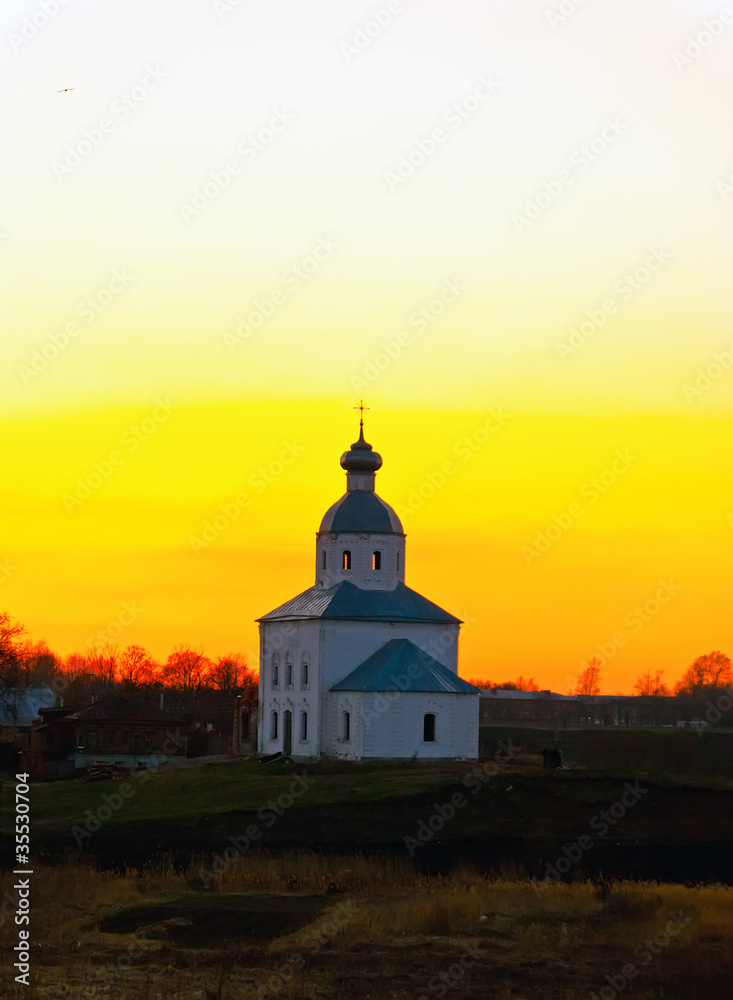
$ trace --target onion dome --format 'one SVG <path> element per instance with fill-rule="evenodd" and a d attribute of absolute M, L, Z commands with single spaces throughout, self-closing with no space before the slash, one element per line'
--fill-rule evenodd
<path fill-rule="evenodd" d="M 382 458 L 364 438 L 363 421 L 361 419 L 359 439 L 341 456 L 340 464 L 347 474 L 347 492 L 328 509 L 321 523 L 319 532 L 405 534 L 397 513 L 375 493 L 375 475 L 382 465 Z"/>
<path fill-rule="evenodd" d="M 360 433 L 358 441 L 352 444 L 350 450 L 342 454 L 340 461 L 341 467 L 348 473 L 362 474 L 367 473 L 374 473 L 382 467 L 382 457 L 374 451 L 372 445 L 366 442 L 363 435 L 363 423 L 360 423 Z"/>

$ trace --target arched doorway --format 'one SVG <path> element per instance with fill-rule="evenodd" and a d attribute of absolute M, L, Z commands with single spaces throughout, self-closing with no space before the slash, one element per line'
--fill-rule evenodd
<path fill-rule="evenodd" d="M 287 756 L 292 755 L 292 713 L 289 709 L 284 712 L 283 725 L 283 754 Z"/>

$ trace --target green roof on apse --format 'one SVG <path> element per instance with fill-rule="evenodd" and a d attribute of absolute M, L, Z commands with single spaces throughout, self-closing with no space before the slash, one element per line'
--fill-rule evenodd
<path fill-rule="evenodd" d="M 396 690 L 410 692 L 431 692 L 469 694 L 479 694 L 479 689 L 456 674 L 408 639 L 398 638 L 387 642 L 339 682 L 331 686 L 330 691 L 350 691 L 373 692 Z"/>

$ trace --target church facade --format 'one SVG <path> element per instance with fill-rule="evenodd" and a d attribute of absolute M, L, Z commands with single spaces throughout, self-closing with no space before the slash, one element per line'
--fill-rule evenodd
<path fill-rule="evenodd" d="M 364 439 L 362 419 L 359 438 L 340 459 L 346 474 L 346 493 L 325 513 L 316 536 L 315 585 L 258 619 L 260 630 L 259 751 L 264 754 L 280 752 L 295 758 L 338 757 L 355 760 L 374 759 L 441 758 L 475 759 L 478 755 L 479 690 L 457 676 L 458 639 L 461 621 L 405 585 L 406 537 L 398 515 L 375 492 L 375 476 L 383 460 Z"/>

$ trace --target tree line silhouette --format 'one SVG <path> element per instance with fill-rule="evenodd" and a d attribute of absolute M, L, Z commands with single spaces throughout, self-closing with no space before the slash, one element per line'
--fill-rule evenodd
<path fill-rule="evenodd" d="M 56 678 L 64 677 L 72 695 L 101 694 L 117 689 L 152 692 L 169 690 L 176 693 L 178 703 L 192 705 L 200 691 L 215 690 L 232 696 L 243 695 L 255 697 L 258 686 L 258 672 L 251 668 L 245 655 L 232 652 L 214 659 L 207 657 L 201 649 L 182 644 L 176 645 L 164 662 L 157 662 L 144 647 L 132 644 L 120 650 L 115 643 L 103 643 L 65 657 L 56 655 L 43 640 L 34 643 L 27 638 L 27 630 L 7 612 L 0 612 L 0 700 L 8 690 L 50 685 Z M 633 694 L 640 696 L 696 696 L 707 691 L 733 687 L 733 672 L 730 658 L 718 650 L 696 658 L 672 690 L 662 681 L 664 670 L 647 670 L 640 675 L 634 685 Z M 569 693 L 584 696 L 599 695 L 603 662 L 594 656 L 579 674 Z M 520 676 L 514 681 L 495 682 L 472 678 L 471 683 L 482 689 L 493 688 L 522 691 L 540 691 L 533 677 Z"/>
<path fill-rule="evenodd" d="M 709 691 L 726 688 L 733 688 L 733 671 L 730 658 L 718 650 L 697 658 L 671 690 L 663 681 L 664 670 L 647 670 L 638 677 L 633 688 L 633 695 L 661 697 L 678 696 L 697 696 Z M 582 696 L 596 696 L 600 694 L 603 663 L 598 657 L 592 657 L 569 687 L 568 694 Z M 524 678 L 521 674 L 516 681 L 506 681 L 499 683 L 481 679 L 471 679 L 470 683 L 482 689 L 514 690 L 519 691 L 540 691 L 533 677 Z"/>
<path fill-rule="evenodd" d="M 663 681 L 664 670 L 647 670 L 638 677 L 634 685 L 633 692 L 634 696 L 669 697 L 673 695 L 680 697 L 697 696 L 709 691 L 733 687 L 733 672 L 730 658 L 719 650 L 697 657 L 671 691 Z M 603 664 L 599 658 L 593 657 L 579 675 L 573 694 L 579 695 L 599 695 L 601 675 Z"/>
<path fill-rule="evenodd" d="M 0 701 L 9 691 L 50 686 L 63 690 L 66 701 L 83 699 L 92 694 L 98 697 L 114 691 L 155 693 L 167 691 L 174 695 L 170 705 L 192 707 L 200 693 L 209 690 L 232 696 L 255 696 L 258 686 L 258 674 L 250 668 L 246 655 L 232 652 L 214 659 L 206 656 L 203 650 L 182 644 L 176 645 L 164 662 L 158 662 L 144 647 L 133 644 L 120 649 L 113 643 L 102 643 L 63 658 L 53 652 L 45 641 L 31 642 L 26 629 L 6 612 L 0 612 Z"/>

